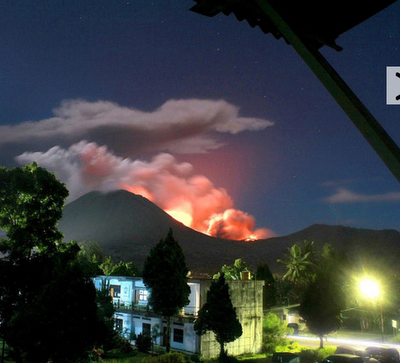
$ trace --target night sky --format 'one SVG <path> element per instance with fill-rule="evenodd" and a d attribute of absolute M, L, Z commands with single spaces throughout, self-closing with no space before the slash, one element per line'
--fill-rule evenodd
<path fill-rule="evenodd" d="M 23 165 L 34 161 L 50 170 L 69 187 L 71 201 L 88 191 L 124 188 L 147 197 L 165 210 L 179 212 L 193 228 L 216 235 L 244 238 L 238 231 L 244 224 L 250 234 L 255 229 L 265 229 L 258 236 L 287 235 L 316 223 L 375 229 L 400 229 L 400 190 L 398 182 L 291 46 L 231 16 L 220 15 L 210 18 L 188 11 L 195 3 L 189 0 L 97 0 L 71 1 L 1 0 L 0 5 L 0 164 L 9 167 Z M 400 144 L 400 105 L 386 105 L 386 66 L 400 66 L 400 0 L 336 39 L 343 51 L 322 47 L 321 52 L 396 142 Z M 228 227 L 240 222 L 241 227 Z"/>

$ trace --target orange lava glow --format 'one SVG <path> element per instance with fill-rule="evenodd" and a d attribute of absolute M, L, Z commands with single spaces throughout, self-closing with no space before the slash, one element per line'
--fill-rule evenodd
<path fill-rule="evenodd" d="M 223 209 L 223 203 L 211 203 L 209 199 L 205 199 L 201 203 L 198 198 L 195 203 L 183 195 L 177 195 L 173 198 L 160 201 L 157 197 L 157 193 L 152 193 L 144 187 L 140 185 L 132 186 L 126 184 L 120 183 L 121 187 L 126 190 L 137 195 L 140 195 L 155 203 L 173 218 L 188 227 L 205 234 L 226 239 L 239 240 L 250 242 L 275 236 L 273 232 L 267 229 L 255 229 L 255 221 L 254 217 L 242 211 L 231 208 Z M 199 209 L 208 211 L 205 213 L 199 213 Z"/>
<path fill-rule="evenodd" d="M 137 186 L 132 186 L 122 183 L 120 183 L 121 188 L 130 192 L 137 195 L 140 195 L 145 198 L 152 202 L 154 202 L 154 198 L 152 194 L 145 188 L 139 185 Z"/>
<path fill-rule="evenodd" d="M 250 242 L 255 241 L 258 239 L 260 239 L 254 234 L 252 234 L 248 236 L 245 240 L 246 242 Z"/>
<path fill-rule="evenodd" d="M 192 216 L 188 213 L 184 211 L 180 210 L 165 210 L 165 212 L 178 221 L 184 224 L 186 226 L 190 228 L 193 220 Z"/>
<path fill-rule="evenodd" d="M 124 189 L 134 194 L 144 197 L 172 216 L 176 220 L 197 231 L 215 237 L 234 240 L 252 241 L 274 236 L 273 232 L 267 229 L 255 229 L 255 219 L 252 215 L 234 208 L 234 203 L 226 188 L 215 186 L 211 180 L 204 175 L 194 172 L 192 164 L 185 162 L 179 162 L 172 154 L 162 153 L 154 156 L 150 161 L 136 160 L 118 157 L 108 150 L 106 146 L 100 146 L 94 143 L 81 142 L 75 145 L 74 153 L 78 153 L 81 167 L 77 172 L 80 180 L 91 190 L 105 190 Z M 231 154 L 225 155 L 227 159 L 232 158 Z"/>

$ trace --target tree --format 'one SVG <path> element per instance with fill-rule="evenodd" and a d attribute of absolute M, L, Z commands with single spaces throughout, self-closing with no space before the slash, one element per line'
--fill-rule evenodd
<path fill-rule="evenodd" d="M 30 267 L 31 277 L 31 285 L 35 284 L 35 288 L 30 288 L 30 293 L 34 292 L 35 296 L 29 299 L 29 306 L 24 306 L 23 309 L 14 314 L 7 342 L 12 346 L 18 348 L 23 353 L 26 360 L 30 362 L 42 362 L 50 360 L 56 362 L 75 362 L 86 356 L 89 351 L 96 345 L 102 345 L 106 327 L 97 315 L 96 292 L 92 281 L 88 278 L 84 278 L 79 265 L 64 254 L 60 253 L 50 259 L 39 259 Z M 46 273 L 46 281 L 42 283 L 42 273 Z M 34 282 L 31 275 L 35 276 Z"/>
<path fill-rule="evenodd" d="M 33 363 L 51 360 L 59 362 L 73 362 L 85 356 L 94 345 L 102 343 L 102 334 L 104 326 L 97 316 L 94 285 L 90 279 L 85 277 L 76 259 L 79 248 L 76 243 L 63 244 L 62 235 L 57 228 L 58 221 L 61 217 L 64 200 L 69 195 L 65 185 L 58 181 L 53 174 L 35 164 L 12 169 L 0 168 L 0 229 L 5 230 L 7 238 L 0 240 L 0 251 L 4 254 L 0 259 L 0 333 L 14 353 L 16 363 L 26 360 Z"/>
<path fill-rule="evenodd" d="M 236 310 L 233 306 L 229 293 L 229 287 L 227 284 L 223 273 L 221 273 L 218 279 L 213 281 L 207 294 L 206 302 L 199 311 L 198 316 L 194 325 L 194 329 L 198 335 L 202 335 L 211 330 L 215 335 L 217 341 L 220 345 L 220 352 L 219 357 L 222 361 L 226 355 L 224 347 L 226 343 L 234 341 L 242 335 L 242 327 L 237 317 Z"/>
<path fill-rule="evenodd" d="M 160 242 L 152 248 L 149 255 L 144 264 L 143 273 L 143 280 L 145 285 L 151 289 L 149 303 L 155 313 L 162 315 L 167 318 L 166 351 L 170 352 L 171 326 L 171 317 L 179 312 L 179 310 L 189 303 L 190 288 L 187 282 L 188 269 L 186 265 L 184 254 L 179 244 L 174 238 L 172 230 L 170 229 L 166 238 L 160 240 Z"/>
<path fill-rule="evenodd" d="M 270 312 L 266 314 L 266 315 L 263 321 L 263 351 L 267 353 L 273 353 L 277 345 L 282 345 L 285 341 L 284 335 L 288 334 L 288 329 L 286 325 L 276 314 Z"/>
<path fill-rule="evenodd" d="M 109 280 L 103 280 L 100 286 L 100 289 L 96 289 L 96 298 L 97 310 L 98 318 L 104 323 L 106 328 L 105 333 L 104 346 L 106 349 L 115 347 L 115 341 L 118 335 L 118 334 L 114 328 L 115 321 L 114 318 L 115 309 L 112 298 L 110 292 L 110 284 Z"/>
<path fill-rule="evenodd" d="M 264 309 L 269 308 L 276 305 L 276 299 L 277 291 L 276 286 L 275 279 L 267 263 L 260 263 L 257 268 L 255 276 L 256 280 L 264 280 L 265 284 L 263 288 L 263 305 Z"/>
<path fill-rule="evenodd" d="M 284 255 L 283 259 L 278 259 L 278 263 L 279 262 L 285 265 L 288 270 L 282 279 L 288 279 L 296 283 L 296 284 L 309 283 L 312 279 L 315 273 L 315 255 L 314 242 L 303 241 L 304 244 L 296 243 L 291 247 L 287 249 L 287 253 Z"/>
<path fill-rule="evenodd" d="M 6 232 L 8 239 L 2 239 L 0 243 L 0 252 L 8 254 L 9 259 L 18 263 L 31 257 L 34 251 L 50 254 L 55 252 L 58 244 L 62 243 L 62 235 L 57 228 L 57 224 L 62 215 L 62 211 L 68 192 L 64 184 L 58 181 L 53 174 L 48 173 L 46 169 L 39 167 L 34 163 L 20 168 L 8 169 L 4 167 L 0 167 L 0 228 Z"/>
<path fill-rule="evenodd" d="M 104 272 L 100 269 L 100 265 L 104 259 L 104 257 L 100 247 L 97 242 L 88 242 L 84 241 L 79 244 L 80 249 L 77 256 L 76 255 L 77 260 L 81 267 L 84 272 L 85 276 L 92 277 L 102 274 Z"/>
<path fill-rule="evenodd" d="M 101 248 L 97 242 L 89 241 L 86 241 L 79 243 L 80 250 L 77 256 L 78 261 L 87 276 L 93 277 L 102 274 L 103 272 L 100 267 L 101 263 L 104 261 L 104 257 Z"/>
<path fill-rule="evenodd" d="M 301 299 L 301 295 L 303 292 L 293 281 L 276 276 L 275 281 L 275 292 L 276 290 L 275 300 L 276 306 L 285 306 L 300 303 Z"/>
<path fill-rule="evenodd" d="M 336 259 L 331 250 L 328 254 L 323 257 L 316 275 L 314 281 L 309 284 L 305 292 L 299 308 L 299 313 L 306 322 L 307 326 L 311 332 L 320 338 L 320 348 L 323 348 L 323 336 L 338 329 L 342 324 L 341 313 L 346 307 L 345 295 L 342 289 L 341 277 Z"/>
<path fill-rule="evenodd" d="M 235 260 L 233 265 L 223 265 L 220 272 L 219 272 L 213 276 L 213 279 L 218 279 L 222 272 L 225 275 L 225 279 L 238 280 L 242 279 L 242 272 L 249 272 L 246 262 L 240 258 Z"/>
<path fill-rule="evenodd" d="M 116 264 L 113 262 L 111 257 L 110 256 L 105 259 L 105 260 L 100 266 L 100 268 L 104 274 L 104 275 L 111 276 L 125 276 L 134 277 L 139 275 L 140 274 L 138 269 L 134 266 L 133 262 L 126 262 L 120 261 Z"/>

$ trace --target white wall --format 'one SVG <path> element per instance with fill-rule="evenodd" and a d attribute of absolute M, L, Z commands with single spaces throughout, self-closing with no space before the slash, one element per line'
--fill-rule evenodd
<path fill-rule="evenodd" d="M 123 323 L 122 330 L 122 335 L 127 339 L 131 338 L 130 337 L 130 332 L 131 334 L 133 324 L 132 323 L 132 315 L 128 313 L 119 313 L 119 312 L 114 314 L 114 318 L 117 319 L 121 319 Z"/>
<path fill-rule="evenodd" d="M 184 307 L 184 314 L 187 315 L 197 315 L 198 312 L 200 308 L 200 284 L 197 282 L 188 282 L 191 292 L 190 290 L 189 300 L 190 300 L 189 304 Z"/>
<path fill-rule="evenodd" d="M 186 322 L 184 323 L 176 324 L 173 323 L 171 327 L 171 348 L 194 353 L 199 353 L 200 338 L 194 331 L 193 323 Z M 183 330 L 183 342 L 181 343 L 174 341 L 174 329 L 179 329 Z"/>

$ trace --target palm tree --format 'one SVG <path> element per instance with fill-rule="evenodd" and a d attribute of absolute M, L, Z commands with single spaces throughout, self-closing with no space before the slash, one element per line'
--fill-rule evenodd
<path fill-rule="evenodd" d="M 314 276 L 316 264 L 315 263 L 315 255 L 314 242 L 304 241 L 302 245 L 300 243 L 296 243 L 291 247 L 287 249 L 287 253 L 284 255 L 283 259 L 278 259 L 278 262 L 283 264 L 286 266 L 287 270 L 286 274 L 283 276 L 283 280 L 288 279 L 292 281 L 296 284 L 305 282 L 306 283 L 310 282 Z"/>

